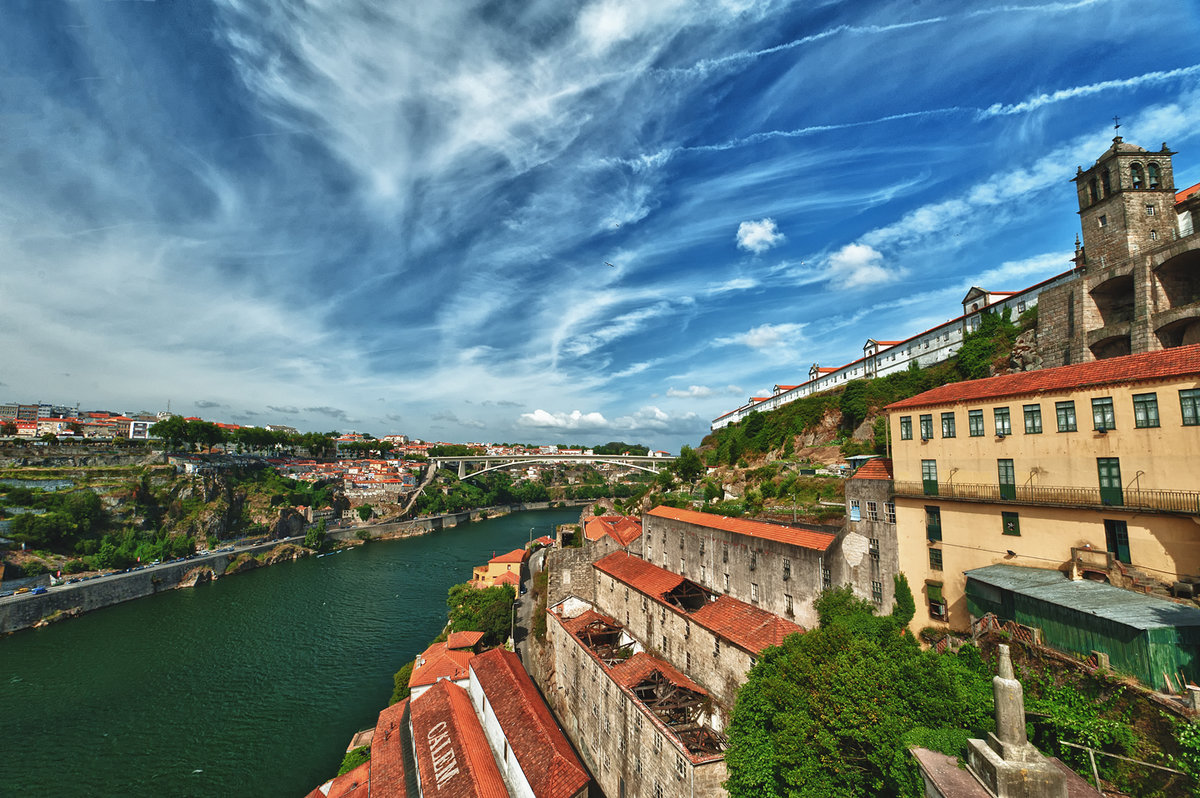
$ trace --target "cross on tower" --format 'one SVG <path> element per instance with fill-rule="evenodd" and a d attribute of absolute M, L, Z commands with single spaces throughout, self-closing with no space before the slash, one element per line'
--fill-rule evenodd
<path fill-rule="evenodd" d="M 1119 116 L 1115 116 L 1113 117 L 1114 121 L 1114 131 L 1118 131 L 1120 126 L 1119 121 Z"/>

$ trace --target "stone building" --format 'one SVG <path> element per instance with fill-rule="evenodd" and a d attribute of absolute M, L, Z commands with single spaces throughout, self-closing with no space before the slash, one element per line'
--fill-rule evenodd
<path fill-rule="evenodd" d="M 616 619 L 598 612 L 591 603 L 570 596 L 548 609 L 547 639 L 555 660 L 557 688 L 549 692 L 550 700 L 567 733 L 605 795 L 615 798 L 638 796 L 673 798 L 721 795 L 727 774 L 724 761 L 725 737 L 712 726 L 711 695 L 669 662 L 647 653 Z"/>
<path fill-rule="evenodd" d="M 643 516 L 642 557 L 678 574 L 715 593 L 728 595 L 804 626 L 817 625 L 812 601 L 822 589 L 833 584 L 832 567 L 826 554 L 836 538 L 833 534 L 806 529 L 659 506 Z"/>
<path fill-rule="evenodd" d="M 894 577 L 899 571 L 899 557 L 891 459 L 876 458 L 867 461 L 845 482 L 846 524 L 830 549 L 830 560 L 838 565 L 833 576 L 836 584 L 851 584 L 856 596 L 873 602 L 882 614 L 890 613 L 894 600 Z"/>
<path fill-rule="evenodd" d="M 1194 231 L 1193 216 L 1200 203 L 1196 187 L 1177 193 L 1173 177 L 1172 155 L 1165 143 L 1159 151 L 1148 151 L 1115 136 L 1111 145 L 1087 171 L 1079 167 L 1075 179 L 1082 232 L 1082 247 L 1077 244 L 1074 278 L 1043 293 L 1039 309 L 1038 348 L 1044 364 L 1049 367 L 1144 352 L 1200 342 L 1200 235 Z"/>

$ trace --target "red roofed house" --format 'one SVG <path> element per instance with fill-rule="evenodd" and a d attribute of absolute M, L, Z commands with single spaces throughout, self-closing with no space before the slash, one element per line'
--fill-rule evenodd
<path fill-rule="evenodd" d="M 506 781 L 511 785 L 513 794 L 535 796 L 539 798 L 586 798 L 592 777 L 577 756 L 515 653 L 497 648 L 475 657 L 470 664 L 469 695 L 493 754 Z"/>
<path fill-rule="evenodd" d="M 594 516 L 588 520 L 584 527 L 584 537 L 588 547 L 596 549 L 596 556 L 613 551 L 627 549 L 642 533 L 642 524 L 638 519 L 618 515 Z"/>
<path fill-rule="evenodd" d="M 1200 574 L 1200 406 L 1200 344 L 942 386 L 888 406 L 900 570 L 907 575 L 919 607 L 911 626 L 914 631 L 931 624 L 966 630 L 970 623 L 968 570 L 996 564 L 1046 568 L 1139 589 L 1156 583 L 1186 596 L 1194 590 L 1186 579 Z"/>
<path fill-rule="evenodd" d="M 835 540 L 835 534 L 798 527 L 732 518 L 688 510 L 660 506 L 644 514 L 640 553 L 643 558 L 691 580 L 714 593 L 725 594 L 806 626 L 815 626 L 817 621 L 812 601 L 823 587 L 845 582 L 840 557 L 831 557 L 829 551 Z"/>
<path fill-rule="evenodd" d="M 486 565 L 474 567 L 471 583 L 475 586 L 481 588 L 494 586 L 496 584 L 519 584 L 523 576 L 523 568 L 530 555 L 530 550 L 521 548 L 502 555 L 493 557 Z M 500 576 L 512 574 L 501 581 L 497 581 Z"/>
<path fill-rule="evenodd" d="M 472 650 L 450 649 L 447 643 L 434 643 L 416 658 L 415 664 L 408 683 L 412 697 L 415 698 L 440 681 L 448 681 L 462 685 L 466 684 L 468 677 L 468 663 L 473 654 Z"/>
<path fill-rule="evenodd" d="M 410 700 L 411 734 L 417 767 L 417 777 L 421 795 L 442 798 L 508 798 L 509 792 L 493 757 L 481 724 L 473 709 L 470 697 L 465 688 L 446 682 L 440 682 L 418 698 Z"/>

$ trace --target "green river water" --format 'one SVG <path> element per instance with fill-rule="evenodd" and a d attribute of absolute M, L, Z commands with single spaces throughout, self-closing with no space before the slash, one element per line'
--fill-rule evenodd
<path fill-rule="evenodd" d="M 578 508 L 513 514 L 401 541 L 374 542 L 334 555 L 286 563 L 100 610 L 70 621 L 0 639 L 0 796 L 48 793 L 61 796 L 302 796 L 334 774 L 353 732 L 372 725 L 392 692 L 392 674 L 430 642 L 445 624 L 447 587 L 470 579 L 472 566 L 527 542 L 531 526 L 536 538 L 578 518 Z"/>

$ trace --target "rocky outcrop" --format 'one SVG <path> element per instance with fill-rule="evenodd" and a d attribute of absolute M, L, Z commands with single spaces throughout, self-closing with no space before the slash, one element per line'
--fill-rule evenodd
<path fill-rule="evenodd" d="M 240 573 L 260 567 L 260 562 L 251 554 L 247 552 L 239 555 L 228 565 L 223 575 L 225 576 Z"/>
<path fill-rule="evenodd" d="M 311 551 L 301 546 L 289 543 L 287 544 L 282 544 L 260 556 L 262 565 L 273 565 L 282 562 L 290 561 L 302 558 L 311 555 Z"/>
<path fill-rule="evenodd" d="M 177 588 L 192 587 L 201 584 L 211 582 L 214 577 L 214 573 L 212 568 L 207 566 L 201 566 L 188 571 L 176 586 Z"/>
<path fill-rule="evenodd" d="M 1037 330 L 1033 328 L 1019 335 L 1014 342 L 1010 362 L 1010 369 L 1015 372 L 1037 370 L 1042 368 L 1042 359 L 1038 353 L 1037 346 Z"/>
<path fill-rule="evenodd" d="M 62 610 L 57 610 L 42 618 L 33 624 L 33 628 L 42 628 L 54 623 L 71 618 L 77 617 L 83 614 L 83 608 L 77 606 Z"/>

